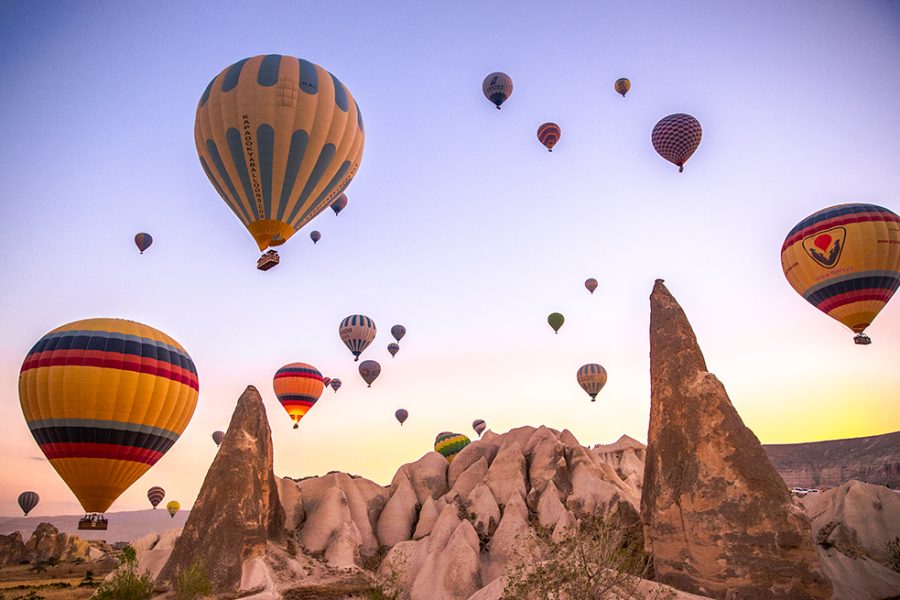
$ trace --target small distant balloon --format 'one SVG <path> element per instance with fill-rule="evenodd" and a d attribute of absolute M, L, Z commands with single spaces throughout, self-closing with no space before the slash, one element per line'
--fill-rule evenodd
<path fill-rule="evenodd" d="M 400 348 L 399 344 L 393 342 L 389 344 L 388 344 L 387 348 L 392 357 L 396 355 Z"/>
<path fill-rule="evenodd" d="M 590 278 L 585 281 L 584 286 L 592 295 L 598 286 L 598 282 L 595 278 Z"/>
<path fill-rule="evenodd" d="M 166 507 L 169 514 L 171 518 L 174 518 L 175 514 L 180 510 L 181 506 L 178 501 L 170 501 Z"/>
<path fill-rule="evenodd" d="M 135 235 L 134 240 L 135 244 L 139 250 L 141 254 L 151 246 L 153 242 L 153 238 L 150 234 L 141 232 Z"/>
<path fill-rule="evenodd" d="M 561 129 L 556 123 L 548 122 L 540 125 L 537 131 L 537 136 L 541 144 L 544 145 L 551 153 L 553 148 L 559 140 L 561 136 Z"/>
<path fill-rule="evenodd" d="M 331 204 L 331 208 L 334 212 L 337 216 L 348 204 L 348 199 L 345 193 L 343 193 Z"/>
<path fill-rule="evenodd" d="M 482 87 L 484 96 L 495 105 L 499 111 L 501 106 L 511 95 L 513 90 L 513 84 L 511 79 L 507 74 L 500 72 L 493 72 L 484 79 Z"/>
<path fill-rule="evenodd" d="M 616 80 L 614 85 L 615 91 L 625 97 L 631 88 L 631 81 L 627 78 L 620 78 Z"/>
<path fill-rule="evenodd" d="M 321 238 L 321 234 L 319 231 L 315 230 L 310 233 L 310 237 L 314 244 L 316 244 Z"/>
<path fill-rule="evenodd" d="M 402 427 L 404 422 L 408 419 L 409 414 L 407 410 L 402 408 L 395 411 L 395 417 Z"/>
<path fill-rule="evenodd" d="M 361 376 L 368 385 L 369 388 L 377 378 L 381 371 L 381 366 L 377 361 L 371 360 L 361 362 L 358 369 Z"/>
<path fill-rule="evenodd" d="M 595 401 L 597 395 L 605 385 L 607 381 L 607 371 L 599 364 L 592 363 L 586 364 L 579 368 L 577 372 L 577 380 L 579 384 L 590 397 L 592 402 Z"/>
<path fill-rule="evenodd" d="M 702 129 L 698 120 L 691 115 L 679 113 L 667 116 L 660 120 L 653 129 L 651 137 L 652 144 L 659 155 L 679 167 L 679 172 L 683 172 L 684 164 L 696 150 L 702 138 Z"/>
<path fill-rule="evenodd" d="M 334 392 L 338 391 L 342 384 L 341 380 L 337 378 L 335 378 L 331 380 L 330 385 Z"/>
<path fill-rule="evenodd" d="M 548 323 L 554 331 L 556 333 L 558 333 L 559 329 L 563 326 L 565 319 L 563 315 L 557 312 L 554 312 L 549 315 L 547 319 Z"/>
<path fill-rule="evenodd" d="M 325 387 L 329 386 L 332 380 L 330 377 L 323 377 L 323 383 Z"/>
<path fill-rule="evenodd" d="M 480 437 L 486 428 L 486 422 L 481 419 L 476 419 L 472 424 L 472 426 L 477 435 Z"/>
<path fill-rule="evenodd" d="M 370 318 L 363 315 L 357 314 L 346 317 L 339 325 L 339 334 L 341 339 L 355 357 L 354 361 L 358 361 L 360 355 L 369 345 L 374 339 L 376 335 L 376 327 L 374 321 Z"/>
<path fill-rule="evenodd" d="M 225 436 L 225 432 L 219 430 L 212 433 L 212 438 L 217 447 L 221 444 Z"/>
<path fill-rule="evenodd" d="M 24 516 L 28 516 L 29 512 L 36 507 L 40 499 L 38 493 L 31 491 L 24 491 L 18 497 L 18 504 L 23 512 Z"/>
<path fill-rule="evenodd" d="M 153 486 L 148 490 L 147 495 L 153 509 L 156 509 L 157 507 L 164 498 L 166 493 L 162 487 L 157 486 Z"/>
<path fill-rule="evenodd" d="M 449 432 L 441 432 L 436 437 L 434 446 L 434 450 L 446 458 L 448 462 L 452 462 L 456 455 L 470 443 L 470 439 L 466 435 Z"/>
<path fill-rule="evenodd" d="M 298 428 L 300 421 L 315 404 L 319 399 L 324 389 L 322 374 L 313 366 L 305 363 L 295 362 L 286 365 L 277 370 L 273 380 L 274 391 L 279 401 L 294 423 L 294 429 Z"/>
<path fill-rule="evenodd" d="M 391 335 L 395 338 L 397 342 L 400 342 L 403 337 L 404 337 L 407 329 L 403 325 L 397 324 L 391 327 Z"/>

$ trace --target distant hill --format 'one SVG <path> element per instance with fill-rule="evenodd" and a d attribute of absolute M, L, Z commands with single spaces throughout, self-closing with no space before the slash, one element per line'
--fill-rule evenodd
<path fill-rule="evenodd" d="M 26 540 L 40 523 L 45 522 L 51 523 L 61 532 L 77 534 L 81 539 L 92 540 L 105 540 L 110 543 L 122 542 L 130 542 L 152 532 L 158 533 L 172 529 L 182 529 L 190 511 L 181 510 L 172 519 L 165 509 L 145 510 L 106 513 L 109 523 L 108 530 L 104 532 L 78 531 L 77 524 L 82 515 L 34 516 L 24 517 L 0 517 L 0 534 L 8 534 L 14 531 L 20 531 Z"/>
<path fill-rule="evenodd" d="M 857 480 L 874 484 L 884 485 L 893 489 L 900 489 L 900 431 L 876 436 L 818 442 L 791 444 L 763 445 L 770 459 L 789 487 L 836 487 L 850 480 Z"/>

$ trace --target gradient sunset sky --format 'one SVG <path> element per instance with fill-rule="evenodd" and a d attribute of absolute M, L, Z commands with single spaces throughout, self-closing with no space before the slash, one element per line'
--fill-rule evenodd
<path fill-rule="evenodd" d="M 16 385 L 23 356 L 44 333 L 64 323 L 90 317 L 120 317 L 144 322 L 176 338 L 194 359 L 200 376 L 200 403 L 190 425 L 173 449 L 113 505 L 111 511 L 147 508 L 146 488 L 158 484 L 188 508 L 216 452 L 209 433 L 227 427 L 236 399 L 249 383 L 261 390 L 274 434 L 276 474 L 298 477 L 342 469 L 387 484 L 399 465 L 430 451 L 436 432 L 451 430 L 473 436 L 471 421 L 482 417 L 495 432 L 526 424 L 570 429 L 583 444 L 610 443 L 623 434 L 646 441 L 649 400 L 648 298 L 654 279 L 662 276 L 691 319 L 711 370 L 722 380 L 742 417 L 765 444 L 876 435 L 900 429 L 900 300 L 893 300 L 870 328 L 871 347 L 854 346 L 851 332 L 801 299 L 780 272 L 779 251 L 787 231 L 811 212 L 841 202 L 869 202 L 900 212 L 900 8 L 896 2 L 802 2 L 501 2 L 175 2 L 3 2 L 0 102 L 5 114 L 0 154 L 3 218 L 0 228 L 0 456 L 0 515 L 19 515 L 15 497 L 27 488 L 42 495 L 35 515 L 81 512 L 80 506 L 35 444 L 21 414 Z M 194 147 L 193 126 L 197 101 L 212 77 L 240 58 L 271 52 L 299 56 L 328 68 L 352 91 L 366 120 L 366 149 L 344 213 L 324 212 L 281 249 L 282 264 L 266 274 L 256 270 L 257 247 L 202 173 Z M 278 366 L 305 361 L 345 383 L 337 394 L 327 390 L 296 432 L 274 396 L 271 378 Z M 682 175 L 653 151 L 649 133 L 659 118 L 675 112 L 690 112 L 703 124 L 703 141 Z M 363 357 L 381 361 L 383 375 L 367 390 L 338 334 L 339 321 L 353 312 L 373 317 L 380 333 Z M 513 77 L 515 92 L 499 112 L 480 93 L 483 76 L 498 69 Z M 576 383 L 576 369 L 589 361 L 607 367 L 610 381 L 593 404 Z M 549 155 L 534 134 L 545 120 L 560 123 L 563 138 Z M 408 327 L 396 359 L 385 350 L 395 322 Z M 155 245 L 141 257 L 131 241 L 138 230 L 153 234 Z M 545 321 L 554 310 L 568 319 L 557 336 Z M 624 100 L 611 87 L 623 75 L 634 85 Z M 392 415 L 402 406 L 411 413 L 402 429 Z M 600 280 L 593 297 L 582 286 L 587 276 Z M 307 237 L 313 228 L 324 235 L 315 247 Z"/>

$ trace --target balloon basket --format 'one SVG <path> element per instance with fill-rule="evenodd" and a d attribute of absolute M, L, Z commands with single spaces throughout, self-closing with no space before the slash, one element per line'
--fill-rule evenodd
<path fill-rule="evenodd" d="M 280 263 L 280 258 L 277 251 L 271 249 L 261 255 L 257 262 L 257 269 L 263 271 L 267 271 Z"/>
<path fill-rule="evenodd" d="M 858 345 L 871 345 L 871 338 L 863 333 L 858 333 L 854 338 L 854 343 Z"/>
<path fill-rule="evenodd" d="M 99 514 L 89 514 L 79 520 L 78 527 L 79 530 L 107 530 L 108 526 L 108 520 Z"/>

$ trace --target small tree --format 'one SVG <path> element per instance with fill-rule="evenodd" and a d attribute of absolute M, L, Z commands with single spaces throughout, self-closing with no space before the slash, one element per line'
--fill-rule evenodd
<path fill-rule="evenodd" d="M 103 582 L 92 597 L 93 600 L 150 600 L 153 594 L 153 582 L 148 572 L 139 572 L 134 547 L 126 546 L 123 550 L 120 565 L 110 578 Z"/>
<path fill-rule="evenodd" d="M 205 596 L 211 593 L 211 585 L 208 579 L 203 566 L 199 561 L 194 561 L 191 565 L 182 571 L 177 578 L 175 588 L 176 596 L 177 600 L 196 600 Z"/>

